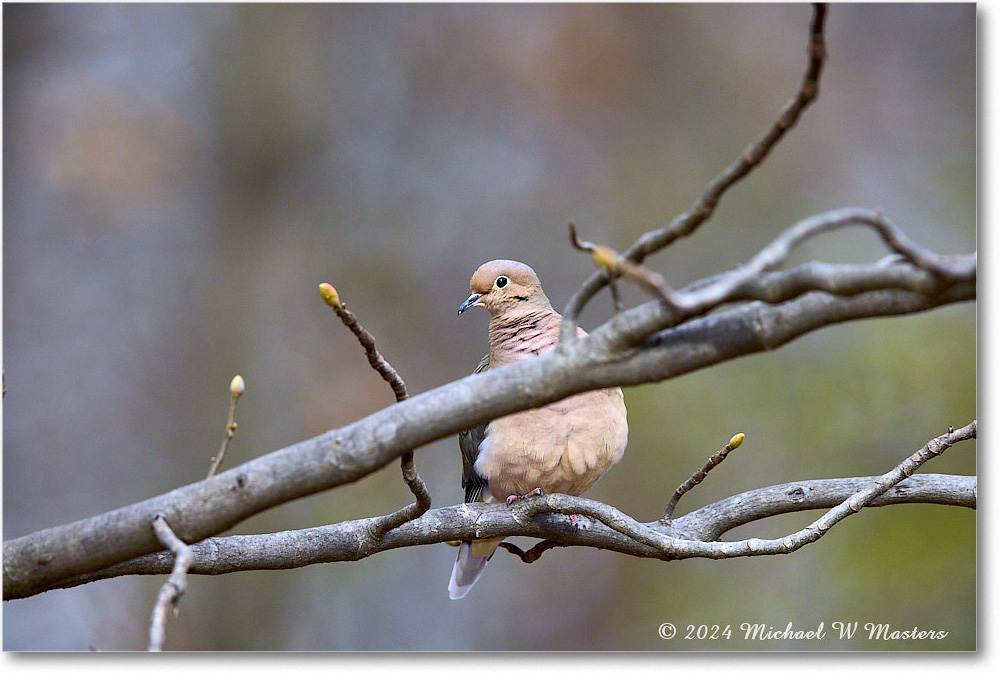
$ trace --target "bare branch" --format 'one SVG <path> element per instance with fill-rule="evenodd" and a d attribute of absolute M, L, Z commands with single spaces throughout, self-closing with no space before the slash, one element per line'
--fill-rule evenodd
<path fill-rule="evenodd" d="M 377 349 L 374 338 L 360 323 L 341 301 L 335 288 L 330 283 L 324 283 L 319 286 L 322 297 L 344 323 L 355 335 L 365 350 L 369 363 L 391 387 L 398 403 L 406 399 L 408 395 L 405 383 L 394 368 L 382 356 Z M 415 469 L 412 450 L 408 450 L 401 455 L 401 471 L 404 481 L 416 499 L 414 503 L 385 516 L 373 526 L 376 538 L 380 538 L 388 531 L 423 514 L 431 505 L 432 501 L 428 488 Z"/>
<path fill-rule="evenodd" d="M 767 130 L 743 151 L 742 155 L 711 181 L 692 209 L 678 217 L 668 226 L 644 234 L 625 254 L 627 258 L 640 262 L 649 255 L 663 248 L 679 238 L 690 235 L 699 225 L 710 217 L 725 191 L 747 175 L 763 161 L 783 137 L 799 120 L 803 111 L 818 97 L 820 80 L 827 53 L 824 34 L 827 4 L 814 2 L 808 49 L 809 61 L 799 89 Z"/>
<path fill-rule="evenodd" d="M 645 233 L 623 254 L 624 258 L 639 263 L 651 254 L 692 233 L 711 216 L 726 191 L 756 168 L 778 143 L 787 131 L 797 123 L 802 113 L 818 96 L 820 79 L 826 56 L 824 32 L 827 4 L 814 3 L 808 50 L 809 58 L 805 74 L 797 93 L 786 105 L 773 124 L 729 166 L 711 181 L 691 209 L 675 217 L 667 226 Z M 588 278 L 573 295 L 564 309 L 560 342 L 567 343 L 576 339 L 576 323 L 579 313 L 587 302 L 603 287 L 607 280 L 607 275 L 597 273 Z"/>
<path fill-rule="evenodd" d="M 660 520 L 665 525 L 670 523 L 674 511 L 681 497 L 687 492 L 702 482 L 713 468 L 721 464 L 731 451 L 741 446 L 745 436 L 742 432 L 734 435 L 723 449 L 712 455 L 704 466 L 678 487 L 668 504 Z"/>
<path fill-rule="evenodd" d="M 711 548 L 734 543 L 716 541 L 725 531 L 772 516 L 815 509 L 832 509 L 873 484 L 879 476 L 799 481 L 752 490 L 720 501 L 674 519 L 668 526 L 658 520 L 639 524 L 610 506 L 581 497 L 550 494 L 509 505 L 503 504 L 464 504 L 433 509 L 392 531 L 378 542 L 370 536 L 373 518 L 343 522 L 321 527 L 264 534 L 209 538 L 191 546 L 194 558 L 189 574 L 217 575 L 244 571 L 289 569 L 322 563 L 353 561 L 396 548 L 486 537 L 528 536 L 543 540 L 526 552 L 512 544 L 504 548 L 528 563 L 538 559 L 545 550 L 566 546 L 587 546 L 644 558 L 715 557 Z M 868 504 L 875 507 L 912 503 L 923 503 L 976 508 L 976 477 L 917 473 Z M 165 574 L 173 563 L 171 554 L 161 551 L 66 580 L 53 588 L 71 587 L 99 580 L 128 575 Z M 605 525 L 603 519 L 628 519 L 650 534 L 703 543 L 704 549 L 671 556 Z M 587 529 L 573 528 L 569 519 L 552 513 L 589 515 L 596 521 Z M 745 546 L 737 555 L 749 555 Z"/>
<path fill-rule="evenodd" d="M 854 225 L 868 227 L 878 234 L 887 247 L 917 268 L 928 272 L 933 276 L 921 290 L 929 290 L 939 282 L 954 283 L 975 279 L 975 266 L 971 264 L 954 265 L 955 258 L 950 259 L 932 253 L 915 244 L 896 226 L 878 212 L 866 209 L 846 208 L 827 212 L 806 218 L 787 229 L 746 264 L 723 276 L 715 282 L 682 294 L 678 302 L 687 316 L 703 313 L 725 302 L 744 298 L 738 293 L 742 287 L 782 264 L 796 248 L 809 239 L 823 233 Z"/>
<path fill-rule="evenodd" d="M 620 303 L 614 283 L 616 277 L 621 276 L 635 282 L 673 308 L 678 309 L 676 295 L 662 276 L 638 263 L 625 259 L 612 248 L 579 239 L 574 222 L 569 222 L 569 235 L 572 246 L 578 250 L 588 252 L 597 268 L 605 270 L 614 300 L 616 311 L 620 309 Z"/>
<path fill-rule="evenodd" d="M 791 226 L 746 264 L 732 271 L 702 280 L 675 294 L 674 305 L 651 310 L 644 315 L 644 319 L 616 332 L 611 349 L 635 346 L 654 332 L 676 326 L 693 317 L 703 315 L 723 304 L 752 299 L 773 303 L 780 303 L 812 290 L 820 290 L 838 295 L 847 296 L 881 288 L 899 288 L 925 294 L 937 294 L 952 285 L 973 282 L 976 277 L 976 255 L 946 256 L 931 253 L 911 242 L 900 229 L 877 212 L 867 209 L 845 208 L 814 215 Z M 785 261 L 794 249 L 810 238 L 833 230 L 852 225 L 868 227 L 877 233 L 890 250 L 899 254 L 874 266 L 835 266 L 812 262 L 781 274 L 770 271 Z"/>
<path fill-rule="evenodd" d="M 168 605 L 177 611 L 177 605 L 187 586 L 187 574 L 193 559 L 191 548 L 176 536 L 163 516 L 157 513 L 152 522 L 152 527 L 160 543 L 171 551 L 174 558 L 170 576 L 164 583 L 158 595 L 151 617 L 150 638 L 148 651 L 161 651 L 165 637 L 165 625 Z"/>
<path fill-rule="evenodd" d="M 334 311 L 344 324 L 356 337 L 364 349 L 370 365 L 391 386 L 397 401 L 402 401 L 408 397 L 405 383 L 396 371 L 382 356 L 377 349 L 374 338 L 358 321 L 355 315 L 340 300 L 335 288 L 330 283 L 323 283 L 318 286 L 323 299 Z"/>
<path fill-rule="evenodd" d="M 235 421 L 235 411 L 238 400 L 245 391 L 245 384 L 244 380 L 240 375 L 236 375 L 232 380 L 230 384 L 230 390 L 231 396 L 228 416 L 226 433 L 222 442 L 219 454 L 213 458 L 207 475 L 208 479 L 215 475 L 224 458 L 230 443 L 234 435 L 237 425 Z"/>
<path fill-rule="evenodd" d="M 945 434 L 930 441 L 888 473 L 881 476 L 805 528 L 781 539 L 765 540 L 753 539 L 742 542 L 734 542 L 735 546 L 745 545 L 751 555 L 763 555 L 779 553 L 789 553 L 817 540 L 838 522 L 868 506 L 876 499 L 901 482 L 907 479 L 928 460 L 941 454 L 955 443 L 976 437 L 976 423 L 974 419 L 969 425 L 958 430 L 951 429 Z M 734 551 L 732 556 L 724 557 L 733 557 L 740 554 Z"/>
<path fill-rule="evenodd" d="M 774 516 L 814 509 L 832 509 L 872 485 L 879 477 L 872 476 L 854 478 L 805 480 L 751 490 L 702 507 L 672 521 L 673 526 L 681 528 L 693 538 L 708 541 L 716 540 L 734 528 Z M 926 503 L 977 508 L 977 481 L 975 476 L 957 476 L 934 474 L 915 474 L 873 501 L 867 506 L 883 506 L 889 503 Z"/>

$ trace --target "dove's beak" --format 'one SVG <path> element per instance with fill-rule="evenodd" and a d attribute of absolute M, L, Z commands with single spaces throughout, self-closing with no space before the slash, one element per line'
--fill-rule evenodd
<path fill-rule="evenodd" d="M 473 293 L 458 309 L 458 315 L 460 315 L 465 311 L 470 308 L 477 305 L 479 300 L 483 294 L 477 293 Z"/>

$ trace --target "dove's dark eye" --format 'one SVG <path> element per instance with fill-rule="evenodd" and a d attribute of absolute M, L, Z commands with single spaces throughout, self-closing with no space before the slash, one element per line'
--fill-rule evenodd
<path fill-rule="evenodd" d="M 505 287 L 508 283 L 509 279 L 505 276 L 498 276 L 495 281 L 495 288 L 501 288 Z"/>

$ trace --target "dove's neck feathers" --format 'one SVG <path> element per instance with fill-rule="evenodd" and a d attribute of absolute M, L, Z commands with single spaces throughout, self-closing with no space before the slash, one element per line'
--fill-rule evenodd
<path fill-rule="evenodd" d="M 513 308 L 492 317 L 489 325 L 490 367 L 493 368 L 512 363 L 548 351 L 554 347 L 558 341 L 562 316 L 555 312 L 547 300 L 543 303 L 536 302 L 531 306 Z"/>

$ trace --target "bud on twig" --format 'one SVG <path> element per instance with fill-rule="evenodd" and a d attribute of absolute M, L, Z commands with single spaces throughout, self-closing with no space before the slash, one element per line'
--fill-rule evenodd
<path fill-rule="evenodd" d="M 320 284 L 319 285 L 319 290 L 325 303 L 334 308 L 339 308 L 341 305 L 337 291 L 331 284 L 325 282 Z"/>

